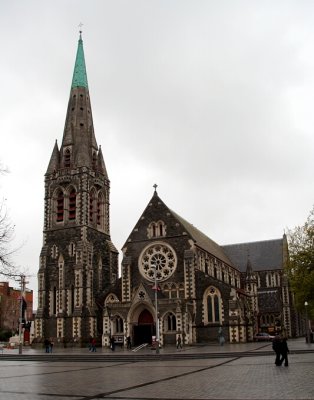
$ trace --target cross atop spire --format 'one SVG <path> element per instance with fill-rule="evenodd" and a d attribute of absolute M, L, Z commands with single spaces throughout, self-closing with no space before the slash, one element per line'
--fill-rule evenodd
<path fill-rule="evenodd" d="M 157 194 L 157 189 L 158 185 L 156 183 L 153 185 L 154 189 L 154 194 Z"/>

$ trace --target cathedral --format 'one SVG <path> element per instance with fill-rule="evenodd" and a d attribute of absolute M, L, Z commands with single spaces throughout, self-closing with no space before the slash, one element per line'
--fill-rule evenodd
<path fill-rule="evenodd" d="M 167 206 L 159 196 L 155 184 L 153 195 L 122 248 L 123 257 L 119 275 L 118 252 L 110 238 L 110 184 L 101 148 L 97 143 L 94 131 L 82 38 L 80 33 L 63 136 L 60 147 L 55 143 L 45 176 L 45 194 L 43 240 L 38 275 L 38 307 L 35 323 L 35 342 L 42 343 L 46 337 L 53 337 L 56 344 L 83 346 L 93 337 L 104 347 L 109 346 L 112 339 L 118 344 L 126 345 L 128 337 L 133 346 L 149 344 L 164 346 L 176 343 L 179 335 L 184 345 L 217 341 L 218 332 L 222 333 L 227 341 L 234 343 L 253 341 L 255 333 L 261 331 L 272 333 L 279 329 L 284 329 L 289 337 L 295 336 L 298 329 L 293 300 L 284 271 L 288 258 L 288 248 L 286 236 L 274 240 L 226 245 L 219 245 Z"/>

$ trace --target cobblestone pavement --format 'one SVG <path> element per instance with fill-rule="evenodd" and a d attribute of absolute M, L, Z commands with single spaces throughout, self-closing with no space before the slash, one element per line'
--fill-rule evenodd
<path fill-rule="evenodd" d="M 293 350 L 313 349 L 314 344 L 306 345 L 303 340 L 290 341 L 289 367 L 275 367 L 274 356 L 259 355 L 259 348 L 271 349 L 271 344 L 254 344 L 236 345 L 239 352 L 238 356 L 234 355 L 234 345 L 224 346 L 224 351 L 231 347 L 233 353 L 231 358 L 218 358 L 128 363 L 108 362 L 49 362 L 0 361 L 0 400 L 46 400 L 57 399 L 61 400 L 114 399 L 126 400 L 133 399 L 143 400 L 200 399 L 219 400 L 234 399 L 281 400 L 279 399 L 295 400 L 314 399 L 314 353 L 295 354 Z M 193 347 L 193 352 L 216 352 L 221 350 L 218 346 Z M 249 350 L 254 351 L 254 356 L 242 357 L 240 352 Z M 164 351 L 177 351 L 172 348 Z M 190 351 L 189 347 L 182 351 Z"/>

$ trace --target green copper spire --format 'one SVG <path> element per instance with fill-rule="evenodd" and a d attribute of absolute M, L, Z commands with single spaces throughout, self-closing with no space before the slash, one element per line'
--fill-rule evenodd
<path fill-rule="evenodd" d="M 80 30 L 80 36 L 79 38 L 77 51 L 75 64 L 71 88 L 78 87 L 83 87 L 88 88 L 87 77 L 85 62 L 83 46 L 83 43 L 81 35 L 82 32 Z"/>

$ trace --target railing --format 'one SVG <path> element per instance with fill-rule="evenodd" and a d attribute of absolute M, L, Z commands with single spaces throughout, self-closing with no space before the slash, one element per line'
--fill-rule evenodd
<path fill-rule="evenodd" d="M 144 343 L 139 346 L 133 349 L 132 348 L 132 352 L 136 352 L 145 347 L 148 346 L 148 343 Z"/>

